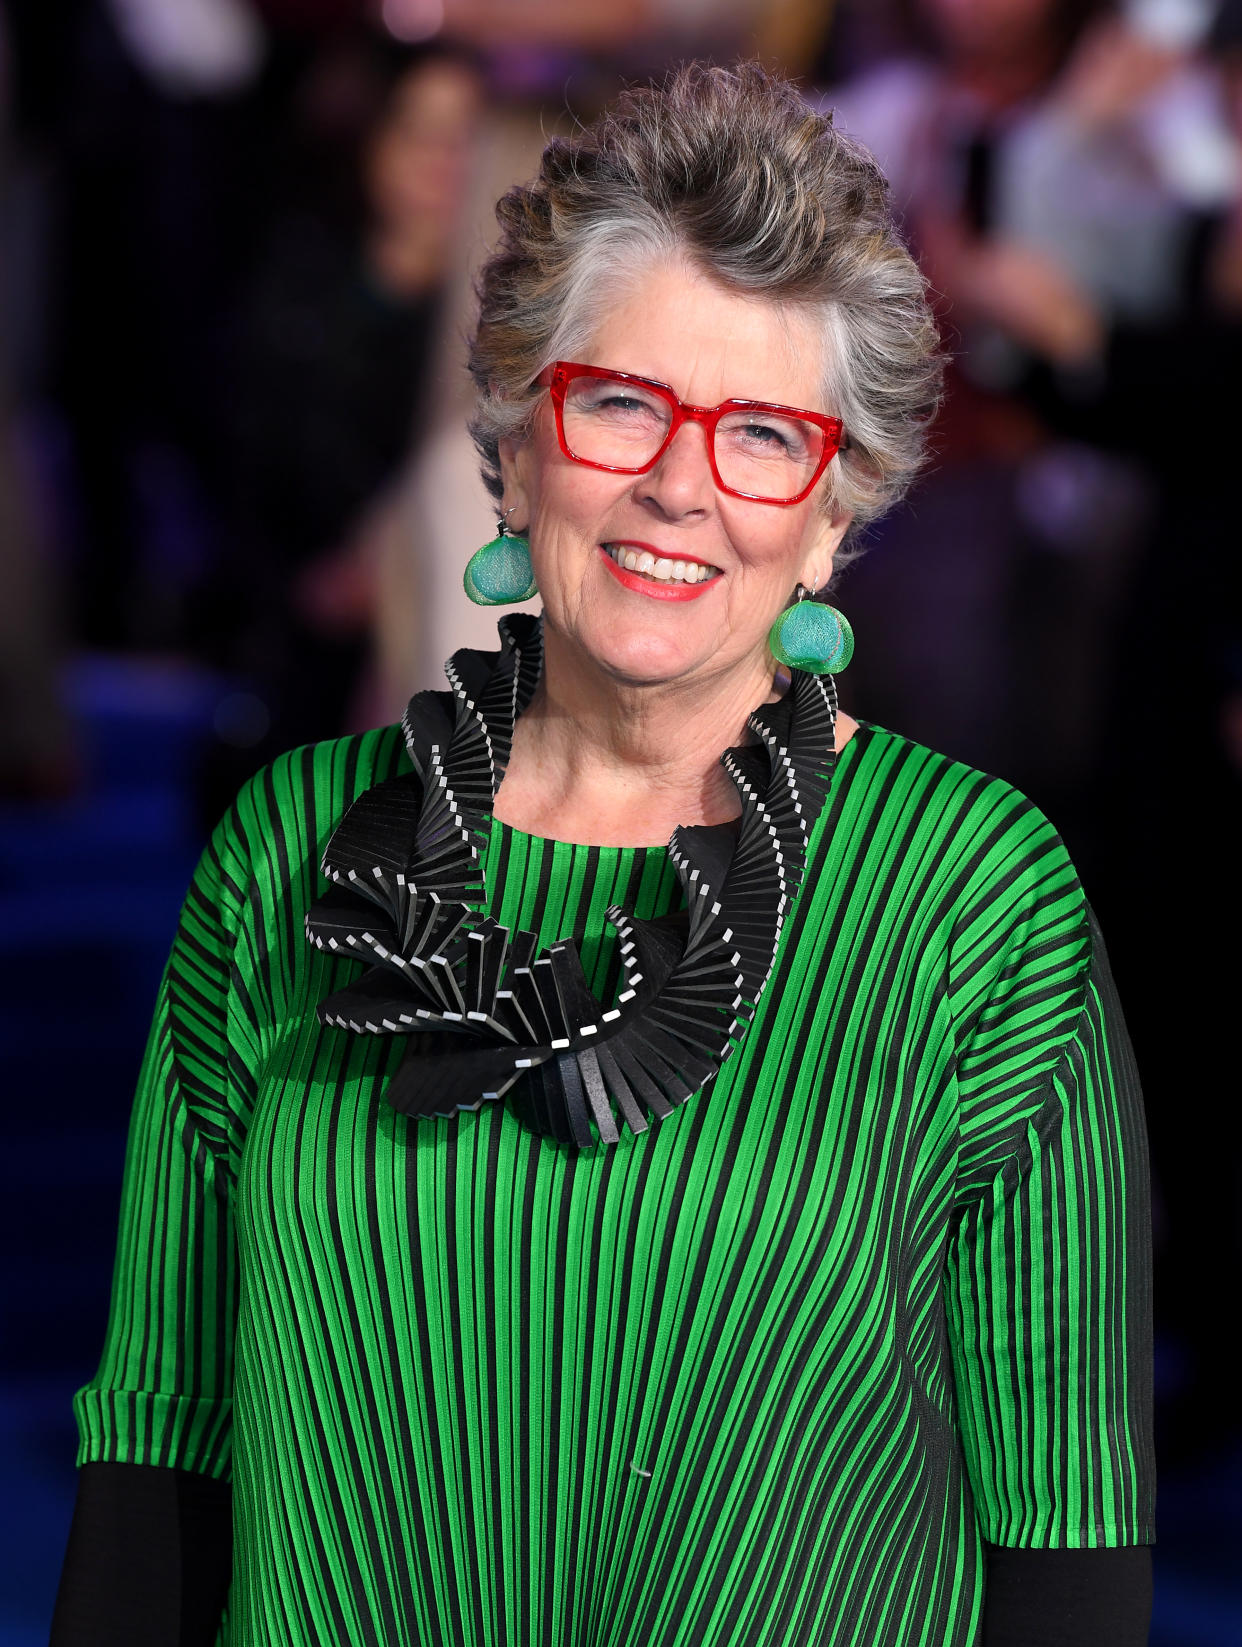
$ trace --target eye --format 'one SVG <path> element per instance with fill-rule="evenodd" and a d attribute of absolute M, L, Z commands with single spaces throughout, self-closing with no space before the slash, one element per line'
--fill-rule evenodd
<path fill-rule="evenodd" d="M 740 412 L 736 416 L 725 419 L 720 426 L 720 433 L 739 455 L 770 459 L 778 458 L 801 462 L 805 460 L 808 452 L 807 430 L 795 419 L 754 412 Z"/>
<path fill-rule="evenodd" d="M 582 386 L 566 400 L 566 413 L 588 417 L 617 426 L 650 424 L 653 419 L 663 419 L 667 415 L 662 402 L 629 384 L 613 381 L 604 381 Z"/>
<path fill-rule="evenodd" d="M 771 425 L 759 423 L 751 423 L 744 426 L 743 432 L 746 437 L 758 444 L 767 445 L 782 451 L 789 451 L 790 442 L 782 431 Z"/>
<path fill-rule="evenodd" d="M 643 411 L 649 409 L 647 402 L 641 400 L 634 396 L 619 392 L 602 396 L 594 402 L 595 408 L 627 412 Z"/>

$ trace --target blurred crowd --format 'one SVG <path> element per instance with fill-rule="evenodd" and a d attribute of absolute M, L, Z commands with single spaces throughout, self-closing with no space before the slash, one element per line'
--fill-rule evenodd
<path fill-rule="evenodd" d="M 1018 783 L 1064 832 L 1108 936 L 1147 1086 L 1161 1211 L 1162 1321 L 1188 1347 L 1174 1446 L 1196 1447 L 1235 1405 L 1213 1324 L 1242 1272 L 1232 1043 L 1242 911 L 1242 606 L 1230 493 L 1242 333 L 1242 0 L 373 0 L 7 0 L 0 14 L 0 789 L 9 796 L 69 795 L 78 777 L 74 729 L 57 692 L 63 658 L 76 648 L 178 657 L 214 673 L 222 693 L 202 786 L 205 817 L 280 748 L 394 718 L 459 644 L 487 644 L 492 620 L 460 595 L 461 567 L 494 526 L 464 425 L 470 273 L 489 243 L 495 197 L 530 171 L 548 134 L 597 108 L 618 86 L 687 56 L 758 56 L 788 72 L 879 156 L 938 300 L 953 364 L 931 472 L 839 577 L 837 599 L 859 636 L 848 707 Z"/>

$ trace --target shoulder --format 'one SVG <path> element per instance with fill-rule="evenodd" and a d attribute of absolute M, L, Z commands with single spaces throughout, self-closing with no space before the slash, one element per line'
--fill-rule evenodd
<path fill-rule="evenodd" d="M 1087 905 L 1079 878 L 1059 834 L 1040 808 L 1010 783 L 878 726 L 863 724 L 843 753 L 820 846 L 819 873 L 828 883 L 854 897 L 861 886 L 884 909 L 877 916 L 946 961 L 951 978 L 985 988 L 1021 952 L 1046 947 L 1060 955 L 1057 965 L 1076 975 L 1089 942 Z"/>
<path fill-rule="evenodd" d="M 367 790 L 412 769 L 400 725 L 389 726 L 297 747 L 269 763 L 246 782 L 215 831 L 208 849 L 229 877 L 269 897 L 277 897 L 296 882 L 314 880 L 327 842 L 349 808 Z"/>
<path fill-rule="evenodd" d="M 988 1000 L 1011 1016 L 1017 1012 L 1016 998 L 1026 992 L 1046 1003 L 1056 998 L 1056 1033 L 1064 1031 L 1081 1001 L 1093 949 L 1090 911 L 1078 874 L 1056 829 L 1038 806 L 1010 783 L 881 728 L 864 726 L 856 737 L 855 761 L 846 763 L 841 807 L 853 833 L 867 833 L 892 844 L 888 899 L 896 906 L 919 906 L 940 935 L 952 1011 L 960 1026 L 972 1026 Z"/>
<path fill-rule="evenodd" d="M 957 867 L 969 881 L 977 883 L 1017 878 L 1037 881 L 1074 875 L 1069 857 L 1056 829 L 1039 807 L 1011 783 L 879 726 L 863 722 L 842 755 L 834 792 L 835 828 L 881 830 L 905 848 L 905 855 L 925 862 L 930 855 Z"/>

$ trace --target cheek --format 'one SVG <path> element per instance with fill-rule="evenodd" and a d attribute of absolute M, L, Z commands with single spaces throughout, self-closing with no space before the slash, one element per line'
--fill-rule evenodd
<path fill-rule="evenodd" d="M 573 481 L 559 482 L 545 474 L 542 487 L 533 498 L 531 539 L 532 553 L 537 562 L 541 558 L 551 564 L 561 562 L 578 551 L 589 536 L 593 510 L 591 501 Z"/>
<path fill-rule="evenodd" d="M 586 519 L 591 507 L 593 472 L 564 458 L 548 418 L 540 417 L 530 441 L 524 449 L 521 477 L 531 512 L 532 525 L 542 525 L 546 532 L 556 532 Z"/>
<path fill-rule="evenodd" d="M 792 589 L 814 544 L 816 533 L 813 517 L 798 512 L 792 520 L 782 512 L 779 516 L 774 509 L 772 520 L 738 522 L 733 540 L 738 550 L 744 576 L 742 581 L 753 586 L 759 582 L 785 592 Z"/>
<path fill-rule="evenodd" d="M 585 545 L 592 545 L 606 533 L 605 529 L 627 490 L 622 478 L 566 461 L 558 451 L 539 463 L 532 473 L 532 483 L 528 489 L 535 540 L 541 540 L 549 553 L 581 552 Z"/>
<path fill-rule="evenodd" d="M 570 600 L 584 581 L 616 489 L 615 478 L 593 473 L 573 464 L 541 468 L 538 481 L 529 494 L 532 509 L 530 540 L 532 560 L 539 588 L 557 604 L 557 596 Z"/>

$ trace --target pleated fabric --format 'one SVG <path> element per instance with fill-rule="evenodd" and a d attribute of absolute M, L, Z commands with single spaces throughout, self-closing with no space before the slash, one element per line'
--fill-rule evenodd
<path fill-rule="evenodd" d="M 358 973 L 356 963 L 312 949 L 302 931 L 327 837 L 357 794 L 409 767 L 398 727 L 295 751 L 252 781 L 215 834 L 192 885 L 163 983 L 134 1110 L 110 1323 L 100 1371 L 77 1398 L 80 1458 L 188 1468 L 233 1481 L 236 1549 L 227 1643 L 477 1647 L 966 1647 L 978 1635 L 985 1540 L 1040 1549 L 1147 1543 L 1152 1537 L 1147 1181 L 1139 1088 L 1099 936 L 1061 843 L 1041 813 L 1011 788 L 876 727 L 863 727 L 841 753 L 831 793 L 812 829 L 804 879 L 753 1025 L 716 1079 L 661 1122 L 606 1149 L 576 1150 L 527 1130 L 503 1101 L 445 1119 L 411 1120 L 382 1101 L 401 1046 L 317 1023 L 315 1005 Z M 484 860 L 485 907 L 502 922 L 579 940 L 591 988 L 607 998 L 619 971 L 608 904 L 651 918 L 677 907 L 681 889 L 665 852 L 549 843 L 493 823 Z"/>

